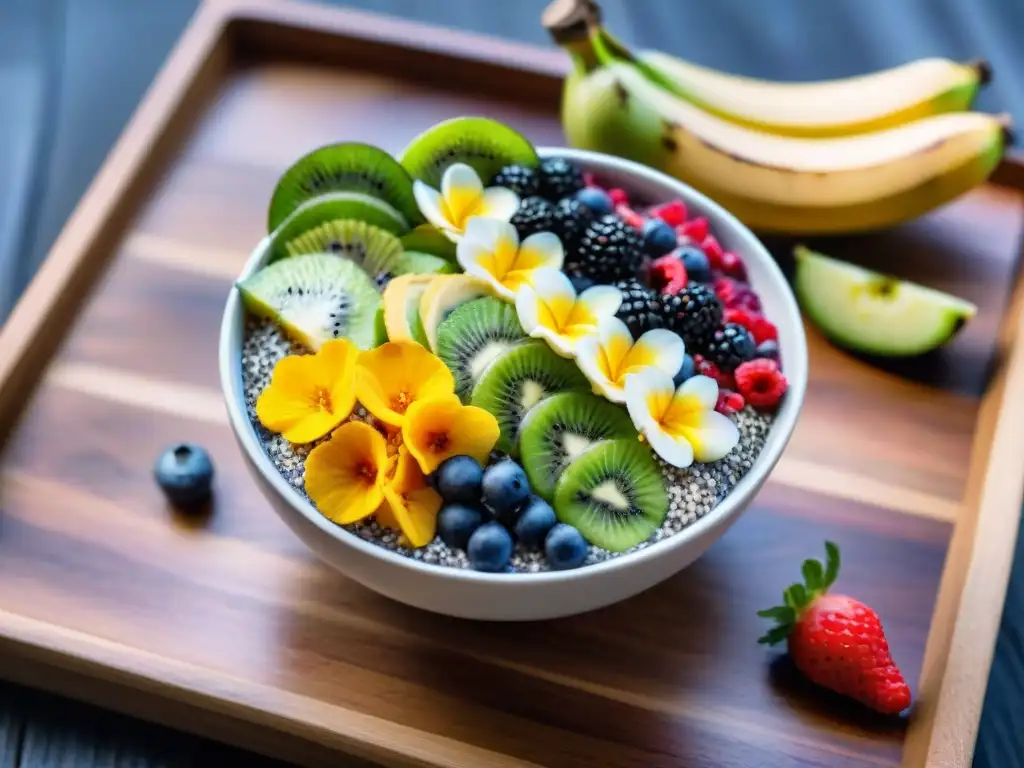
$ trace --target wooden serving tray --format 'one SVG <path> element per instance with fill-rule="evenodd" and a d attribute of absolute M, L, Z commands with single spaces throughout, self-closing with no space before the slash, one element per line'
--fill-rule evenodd
<path fill-rule="evenodd" d="M 7 448 L 0 469 L 0 675 L 308 764 L 338 765 L 342 754 L 395 766 L 768 767 L 969 766 L 1013 550 L 1024 480 L 1024 349 L 1017 265 L 1024 222 L 1024 166 L 1007 160 L 992 182 L 942 210 L 888 234 L 827 242 L 832 253 L 957 292 L 980 305 L 980 315 L 944 353 L 889 371 L 835 350 L 810 327 L 811 382 L 802 419 L 784 458 L 747 514 L 693 567 L 637 598 L 585 616 L 539 624 L 491 625 L 443 618 L 391 603 L 322 566 L 280 522 L 250 480 L 226 423 L 216 364 L 219 317 L 233 278 L 262 234 L 270 191 L 282 169 L 315 145 L 343 139 L 371 141 L 395 152 L 422 128 L 458 114 L 485 114 L 510 122 L 539 144 L 563 143 L 557 117 L 563 54 L 369 15 L 280 2 L 210 2 L 202 7 L 0 336 L 0 415 Z M 784 658 L 755 644 L 764 624 L 754 611 L 773 604 L 807 556 L 822 556 L 825 538 L 839 542 L 846 558 L 840 587 L 877 607 L 918 702 L 909 722 L 882 721 L 802 683 Z M 207 445 L 217 465 L 215 509 L 205 519 L 188 521 L 167 510 L 150 473 L 160 449 L 183 438 Z M 785 265 L 791 242 L 770 242 Z"/>

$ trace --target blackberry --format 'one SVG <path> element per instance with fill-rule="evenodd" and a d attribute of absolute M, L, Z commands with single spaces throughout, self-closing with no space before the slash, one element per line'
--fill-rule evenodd
<path fill-rule="evenodd" d="M 581 235 L 593 217 L 589 209 L 576 198 L 563 198 L 555 206 L 553 218 L 553 230 L 560 238 L 567 253 L 575 250 Z"/>
<path fill-rule="evenodd" d="M 604 216 L 589 223 L 581 236 L 576 249 L 576 258 L 572 260 L 574 266 L 582 274 L 592 278 L 599 283 L 610 283 L 636 276 L 643 262 L 642 243 L 639 233 L 632 227 L 613 214 Z"/>
<path fill-rule="evenodd" d="M 688 349 L 700 349 L 708 342 L 722 321 L 723 308 L 714 291 L 704 285 L 693 283 L 676 295 L 662 295 L 661 300 L 664 325 L 681 336 Z"/>
<path fill-rule="evenodd" d="M 515 226 L 521 239 L 538 232 L 552 231 L 554 223 L 554 206 L 542 197 L 536 196 L 530 196 L 521 200 L 519 208 L 511 219 L 511 223 Z"/>
<path fill-rule="evenodd" d="M 538 195 L 540 191 L 540 177 L 536 169 L 514 164 L 505 166 L 496 174 L 490 182 L 490 186 L 499 186 L 507 188 L 514 192 L 521 198 Z"/>
<path fill-rule="evenodd" d="M 566 158 L 556 157 L 542 161 L 540 169 L 541 193 L 551 201 L 556 201 L 564 197 L 573 195 L 584 187 L 584 182 L 581 171 Z"/>
<path fill-rule="evenodd" d="M 613 286 L 619 289 L 622 294 L 622 303 L 616 315 L 620 319 L 626 324 L 635 339 L 648 330 L 663 327 L 663 321 L 660 312 L 660 304 L 657 294 L 634 278 L 617 281 Z"/>
<path fill-rule="evenodd" d="M 741 364 L 753 358 L 756 353 L 755 343 L 751 335 L 744 327 L 734 323 L 728 323 L 724 326 L 716 330 L 706 348 L 705 357 L 712 362 L 722 371 L 731 372 Z"/>

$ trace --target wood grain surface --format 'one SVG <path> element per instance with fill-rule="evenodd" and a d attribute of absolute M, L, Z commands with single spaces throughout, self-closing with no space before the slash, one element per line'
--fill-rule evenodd
<path fill-rule="evenodd" d="M 219 47 L 219 16 L 202 17 L 191 47 L 215 52 L 210 65 L 170 63 L 199 78 L 205 100 L 187 101 L 192 122 L 175 117 L 176 132 L 188 141 L 172 156 L 170 138 L 156 144 L 171 162 L 160 176 L 153 165 L 115 199 L 95 194 L 86 202 L 114 217 L 102 225 L 82 216 L 68 229 L 109 250 L 92 258 L 110 263 L 9 438 L 0 474 L 0 674 L 310 764 L 328 764 L 335 749 L 382 764 L 413 766 L 692 766 L 700 768 L 899 766 L 906 722 L 885 722 L 805 686 L 784 660 L 754 643 L 764 624 L 754 615 L 798 575 L 801 559 L 821 554 L 826 537 L 841 543 L 846 564 L 841 587 L 873 604 L 883 616 L 896 659 L 916 689 L 950 537 L 967 488 L 981 400 L 997 350 L 996 338 L 1016 277 L 1024 194 L 990 185 L 916 224 L 885 235 L 811 243 L 851 259 L 958 292 L 979 304 L 981 314 L 947 350 L 903 371 L 840 353 L 810 328 L 811 378 L 805 410 L 786 455 L 748 513 L 692 568 L 637 598 L 586 616 L 525 626 L 491 625 L 437 617 L 389 602 L 321 566 L 276 517 L 250 480 L 226 423 L 216 367 L 217 333 L 225 297 L 248 252 L 263 234 L 267 200 L 279 172 L 311 147 L 345 138 L 399 150 L 416 131 L 456 114 L 485 114 L 510 122 L 538 144 L 560 144 L 554 57 L 536 56 L 536 70 L 519 74 L 529 57 L 520 46 L 497 47 L 490 65 L 471 60 L 465 36 L 435 39 L 406 54 L 373 38 L 381 31 L 361 16 L 310 10 L 309 27 L 364 26 L 362 43 L 250 22 L 232 26 L 233 54 Z M 168 510 L 150 475 L 160 449 L 183 438 L 205 444 L 217 465 L 215 504 L 202 518 L 185 519 Z M 120 157 L 142 150 L 137 132 L 104 178 L 114 185 Z M 36 283 L 28 301 L 45 301 L 56 286 Z M 75 276 L 70 259 L 42 276 Z M 771 242 L 784 266 L 791 243 Z M 152 115 L 161 104 L 160 83 L 147 107 Z M 492 86 L 499 67 L 505 67 L 500 93 Z M 14 329 L 31 327 L 23 309 Z"/>

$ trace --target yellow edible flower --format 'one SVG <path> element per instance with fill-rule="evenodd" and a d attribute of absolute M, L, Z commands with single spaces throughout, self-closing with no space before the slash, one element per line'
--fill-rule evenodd
<path fill-rule="evenodd" d="M 384 488 L 384 501 L 377 513 L 378 522 L 386 526 L 399 529 L 411 547 L 423 547 L 435 537 L 437 516 L 442 503 L 441 497 L 428 483 L 416 460 L 404 445 L 400 450 L 393 477 Z"/>
<path fill-rule="evenodd" d="M 625 388 L 627 409 L 635 426 L 656 453 L 668 463 L 681 468 L 688 467 L 693 461 L 710 462 L 723 458 L 736 446 L 739 440 L 738 428 L 731 419 L 715 410 L 718 394 L 718 385 L 715 380 L 703 375 L 694 376 L 684 382 L 676 389 L 671 375 L 654 367 L 627 376 Z"/>
<path fill-rule="evenodd" d="M 315 447 L 306 458 L 304 478 L 306 493 L 323 515 L 334 522 L 344 525 L 357 522 L 373 514 L 384 501 L 384 487 L 398 456 L 389 456 L 386 440 L 377 430 L 364 422 L 350 421 L 338 428 L 329 440 Z"/>
<path fill-rule="evenodd" d="M 269 430 L 280 434 L 291 443 L 308 443 L 323 437 L 348 417 L 353 409 L 356 401 L 355 374 L 358 349 L 347 338 L 327 342 L 313 355 L 288 355 L 276 364 L 269 384 L 257 399 L 255 411 L 260 423 Z"/>
<path fill-rule="evenodd" d="M 485 218 L 472 218 L 466 226 L 464 236 L 458 244 L 456 252 L 458 263 L 466 273 L 489 283 L 501 297 L 510 302 L 515 300 L 517 292 L 522 285 L 531 283 L 534 275 L 543 268 L 560 269 L 565 258 L 561 240 L 552 232 L 534 233 L 520 242 L 516 227 L 509 222 Z"/>
<path fill-rule="evenodd" d="M 411 341 L 387 342 L 375 349 L 360 353 L 356 365 L 356 394 L 359 402 L 379 420 L 393 427 L 400 427 L 404 424 L 408 410 L 417 401 L 454 395 L 454 382 L 452 374 L 442 361 L 419 344 Z"/>
<path fill-rule="evenodd" d="M 430 474 L 447 458 L 457 455 L 469 455 L 483 464 L 499 438 L 500 430 L 497 421 L 493 415 L 479 407 L 463 405 L 457 396 L 452 395 L 441 398 L 417 401 L 409 408 L 403 428 L 404 445 L 415 459 L 424 474 Z"/>
<path fill-rule="evenodd" d="M 457 242 L 466 230 L 467 222 L 476 217 L 509 221 L 519 207 L 519 199 L 515 193 L 504 187 L 493 187 L 485 189 L 475 170 L 465 163 L 454 163 L 447 168 L 443 174 L 440 191 L 436 190 L 419 180 L 414 181 L 413 190 L 420 211 L 427 220 L 453 242 Z"/>

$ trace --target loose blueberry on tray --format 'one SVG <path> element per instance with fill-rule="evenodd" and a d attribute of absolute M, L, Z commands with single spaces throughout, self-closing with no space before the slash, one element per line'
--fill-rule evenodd
<path fill-rule="evenodd" d="M 185 508 L 194 507 L 203 503 L 211 496 L 214 470 L 212 462 L 207 452 L 200 446 L 189 443 L 180 443 L 165 450 L 157 460 L 154 466 L 155 479 L 169 501 L 176 507 Z"/>

